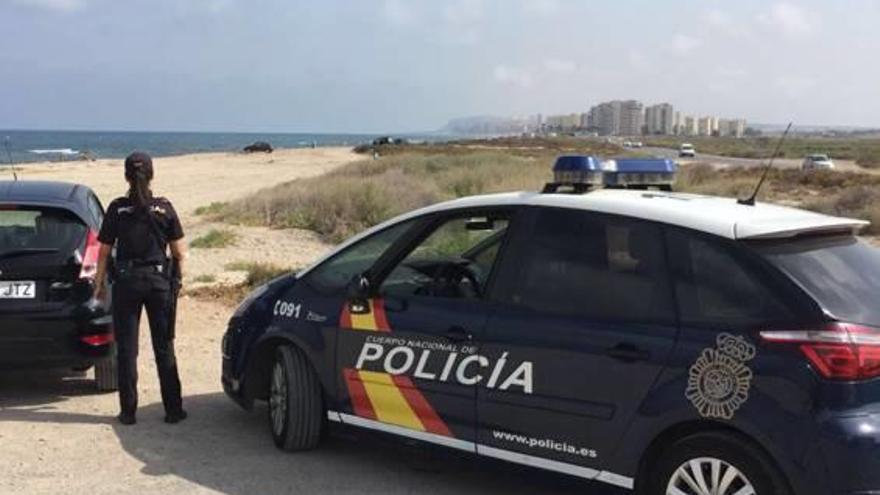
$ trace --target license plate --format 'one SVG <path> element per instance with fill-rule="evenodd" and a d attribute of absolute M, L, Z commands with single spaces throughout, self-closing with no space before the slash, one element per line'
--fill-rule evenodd
<path fill-rule="evenodd" d="M 0 299 L 34 299 L 36 296 L 36 283 L 33 281 L 0 281 Z"/>

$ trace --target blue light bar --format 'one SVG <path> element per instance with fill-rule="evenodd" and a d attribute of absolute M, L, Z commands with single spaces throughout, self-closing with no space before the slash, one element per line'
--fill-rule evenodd
<path fill-rule="evenodd" d="M 557 158 L 553 168 L 554 176 L 554 182 L 558 185 L 598 185 L 602 184 L 602 162 L 595 157 L 582 155 L 565 155 Z"/>
<path fill-rule="evenodd" d="M 670 189 L 675 180 L 678 167 L 677 163 L 671 159 L 649 158 L 636 158 L 632 159 L 625 159 L 609 160 L 603 163 L 604 175 L 604 186 L 611 188 L 633 188 L 643 189 L 651 187 L 657 187 L 663 189 Z"/>

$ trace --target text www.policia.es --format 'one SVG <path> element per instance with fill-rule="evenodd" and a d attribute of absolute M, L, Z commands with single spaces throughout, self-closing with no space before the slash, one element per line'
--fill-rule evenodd
<path fill-rule="evenodd" d="M 547 450 L 574 455 L 586 458 L 598 458 L 596 450 L 571 445 L 566 442 L 547 438 L 538 438 L 496 430 L 492 431 L 494 439 L 526 446 L 530 448 Z"/>

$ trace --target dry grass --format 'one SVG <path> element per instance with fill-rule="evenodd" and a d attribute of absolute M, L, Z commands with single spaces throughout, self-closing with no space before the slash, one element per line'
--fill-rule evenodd
<path fill-rule="evenodd" d="M 301 228 L 315 231 L 335 242 L 401 213 L 447 199 L 490 192 L 537 188 L 546 180 L 549 161 L 488 152 L 473 152 L 465 154 L 441 155 L 423 155 L 407 154 L 357 162 L 324 176 L 285 183 L 224 207 L 215 217 L 224 221 L 281 228 Z"/>
<path fill-rule="evenodd" d="M 804 172 L 794 169 L 775 169 L 770 172 L 759 196 L 760 200 L 796 206 L 827 214 L 870 220 L 872 224 L 864 233 L 869 235 L 880 233 L 880 176 L 851 172 L 825 171 Z M 744 197 L 751 194 L 760 176 L 760 170 L 752 168 L 734 168 L 717 170 L 708 165 L 692 165 L 682 168 L 676 184 L 676 190 L 698 193 L 734 197 Z"/>
<path fill-rule="evenodd" d="M 568 140 L 473 141 L 443 145 L 394 146 L 395 154 L 376 160 L 367 159 L 344 167 L 324 176 L 284 183 L 223 207 L 210 216 L 222 221 L 280 228 L 302 228 L 318 232 L 331 242 L 337 242 L 395 215 L 444 200 L 485 193 L 518 190 L 538 190 L 547 181 L 554 158 L 570 146 L 595 146 L 604 144 L 593 141 L 572 138 Z M 794 169 L 771 170 L 759 200 L 804 207 L 818 211 L 873 220 L 878 224 L 867 232 L 880 232 L 876 191 L 880 191 L 880 176 L 853 172 L 819 171 L 807 173 Z M 760 170 L 753 168 L 714 169 L 707 164 L 682 167 L 676 187 L 680 191 L 735 197 L 749 196 L 758 181 Z M 532 144 L 502 151 L 490 149 L 497 146 L 512 145 Z"/>

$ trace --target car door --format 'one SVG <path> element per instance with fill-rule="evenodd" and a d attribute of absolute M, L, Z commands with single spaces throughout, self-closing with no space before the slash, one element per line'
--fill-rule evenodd
<path fill-rule="evenodd" d="M 482 331 L 491 310 L 485 298 L 495 263 L 512 219 L 512 212 L 505 210 L 466 210 L 438 216 L 425 222 L 423 229 L 396 258 L 372 270 L 369 290 L 363 299 L 353 298 L 345 304 L 338 332 L 337 368 L 339 372 L 342 418 L 344 422 L 474 452 L 476 386 L 480 379 L 483 359 L 472 336 Z"/>
<path fill-rule="evenodd" d="M 648 222 L 578 210 L 532 207 L 523 236 L 510 241 L 514 246 L 503 260 L 493 296 L 500 304 L 480 338 L 480 353 L 490 361 L 506 363 L 498 373 L 501 379 L 478 390 L 478 453 L 627 486 L 633 481 L 603 471 L 636 410 L 662 370 L 673 347 L 677 332 L 661 227 Z"/>

